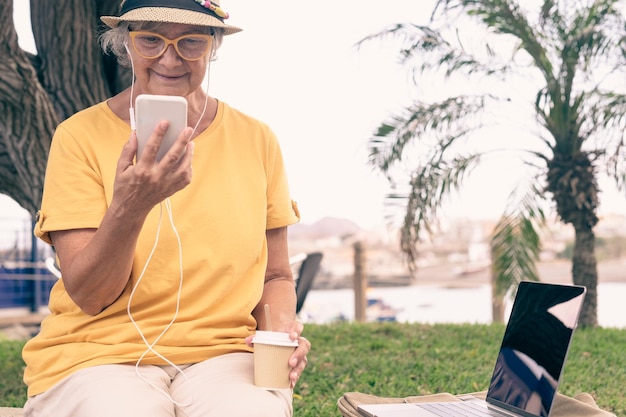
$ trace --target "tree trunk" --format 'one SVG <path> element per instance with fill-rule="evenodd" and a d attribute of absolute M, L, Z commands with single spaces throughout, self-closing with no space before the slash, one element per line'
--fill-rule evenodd
<path fill-rule="evenodd" d="M 575 151 L 570 154 L 564 153 L 556 153 L 553 159 L 548 162 L 548 191 L 552 192 L 558 213 L 563 222 L 573 225 L 575 232 L 574 252 L 572 259 L 572 277 L 574 283 L 588 287 L 579 322 L 582 327 L 597 327 L 597 288 L 598 276 L 595 253 L 595 236 L 592 228 L 599 222 L 596 212 L 598 205 L 598 188 L 593 158 L 591 153 L 583 151 Z M 572 139 L 572 143 L 577 142 Z"/>
<path fill-rule="evenodd" d="M 31 0 L 31 18 L 34 38 L 38 49 L 38 56 L 44 70 L 39 72 L 39 79 L 54 105 L 59 118 L 63 120 L 78 111 L 103 100 L 110 95 L 102 75 L 102 54 L 98 46 L 98 28 L 102 25 L 96 17 L 97 7 L 94 0 L 56 0 L 53 8 L 48 0 Z M 53 31 L 57 27 L 57 34 Z"/>
<path fill-rule="evenodd" d="M 504 302 L 503 298 L 495 293 L 495 281 L 492 276 L 491 292 L 492 296 L 492 323 L 504 323 Z"/>
<path fill-rule="evenodd" d="M 130 85 L 131 71 L 121 70 L 114 57 L 104 55 L 101 51 L 98 42 L 99 29 L 103 28 L 98 16 L 116 14 L 119 7 L 119 0 L 60 0 L 53 2 L 45 0 L 32 0 L 30 5 L 33 36 L 36 42 L 37 56 L 30 56 L 19 47 L 13 20 L 13 0 L 0 0 L 0 98 L 0 192 L 9 196 L 34 216 L 40 204 L 46 165 L 51 139 L 58 123 L 78 111 L 104 100 Z"/>
<path fill-rule="evenodd" d="M 46 162 L 52 133 L 58 122 L 56 114 L 46 92 L 38 81 L 37 74 L 27 55 L 18 45 L 16 32 L 12 21 L 13 11 L 13 0 L 0 0 L 0 78 L 0 193 L 9 195 L 21 206 L 34 215 L 40 203 Z"/>
<path fill-rule="evenodd" d="M 579 226 L 575 228 L 575 242 L 572 263 L 572 274 L 574 284 L 583 285 L 587 288 L 587 292 L 583 306 L 579 322 L 582 327 L 595 327 L 598 325 L 597 320 L 597 288 L 598 276 L 595 252 L 595 236 L 591 227 Z"/>

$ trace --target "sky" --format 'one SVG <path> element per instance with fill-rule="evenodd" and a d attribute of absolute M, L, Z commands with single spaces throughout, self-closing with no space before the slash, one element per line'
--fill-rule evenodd
<path fill-rule="evenodd" d="M 385 2 L 369 0 L 342 0 L 332 3 L 305 3 L 299 0 L 276 0 L 270 3 L 253 0 L 222 0 L 222 7 L 231 14 L 227 23 L 244 28 L 242 32 L 226 37 L 211 68 L 209 91 L 211 95 L 267 123 L 277 135 L 284 155 L 292 196 L 298 202 L 303 223 L 310 224 L 324 217 L 348 218 L 366 229 L 384 225 L 384 197 L 390 190 L 388 182 L 367 163 L 367 142 L 374 130 L 389 114 L 402 108 L 415 98 L 415 87 L 409 80 L 406 70 L 396 63 L 396 49 L 390 44 L 372 42 L 357 50 L 355 44 L 361 39 L 398 22 L 426 23 L 434 0 L 396 0 Z M 496 158 L 473 173 L 460 195 L 451 203 L 447 213 L 452 216 L 474 218 L 494 218 L 501 214 L 508 195 L 521 174 L 520 162 Z M 34 47 L 28 21 L 28 1 L 14 0 L 16 26 L 21 46 L 30 50 Z M 626 200 L 603 180 L 602 210 L 626 212 Z M 12 201 L 0 197 L 0 217 L 25 215 Z"/>

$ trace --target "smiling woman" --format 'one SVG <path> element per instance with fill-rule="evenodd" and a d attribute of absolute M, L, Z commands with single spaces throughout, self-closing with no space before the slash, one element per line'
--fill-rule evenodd
<path fill-rule="evenodd" d="M 214 98 L 203 82 L 209 78 L 213 56 L 223 38 L 242 30 L 224 20 L 218 1 L 168 0 L 124 0 L 118 14 L 100 18 L 109 27 L 100 37 L 103 50 L 129 62 L 132 84 L 119 93 L 68 117 L 58 125 L 51 143 L 41 204 L 34 235 L 55 248 L 61 277 L 50 292 L 50 312 L 37 335 L 25 345 L 23 353 L 29 398 L 25 406 L 25 415 L 43 417 L 52 409 L 56 417 L 79 415 L 100 416 L 172 415 L 288 417 L 292 416 L 292 390 L 306 366 L 310 343 L 302 336 L 303 324 L 296 320 L 295 285 L 289 261 L 287 227 L 300 221 L 297 207 L 291 198 L 282 153 L 277 137 L 268 125 Z M 255 384 L 252 350 L 255 331 L 265 331 L 268 322 L 295 345 L 284 364 L 289 386 L 273 392 Z M 147 127 L 139 105 L 146 96 L 153 103 L 180 103 L 183 111 L 180 125 L 173 120 L 174 108 Z M 158 156 L 171 129 L 173 137 L 162 158 Z M 138 153 L 139 128 L 144 145 Z M 236 401 L 245 392 L 246 402 Z M 62 354 L 64 361 L 50 360 Z"/>

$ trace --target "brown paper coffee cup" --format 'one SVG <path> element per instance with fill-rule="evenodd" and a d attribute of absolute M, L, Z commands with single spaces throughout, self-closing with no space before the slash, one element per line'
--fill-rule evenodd
<path fill-rule="evenodd" d="M 286 389 L 290 387 L 289 373 L 290 369 L 288 361 L 298 344 L 298 342 L 290 339 L 288 333 L 263 331 L 257 331 L 253 339 L 254 347 L 254 382 L 256 386 L 268 389 Z"/>

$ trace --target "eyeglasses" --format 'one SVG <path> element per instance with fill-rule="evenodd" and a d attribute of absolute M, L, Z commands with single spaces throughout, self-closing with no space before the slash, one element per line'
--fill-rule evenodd
<path fill-rule="evenodd" d="M 156 59 L 163 55 L 169 46 L 172 45 L 180 57 L 188 61 L 196 61 L 202 58 L 208 53 L 212 43 L 213 37 L 206 34 L 194 34 L 184 35 L 174 39 L 169 39 L 159 34 L 150 32 L 134 31 L 129 32 L 133 47 L 140 56 L 147 59 Z"/>

